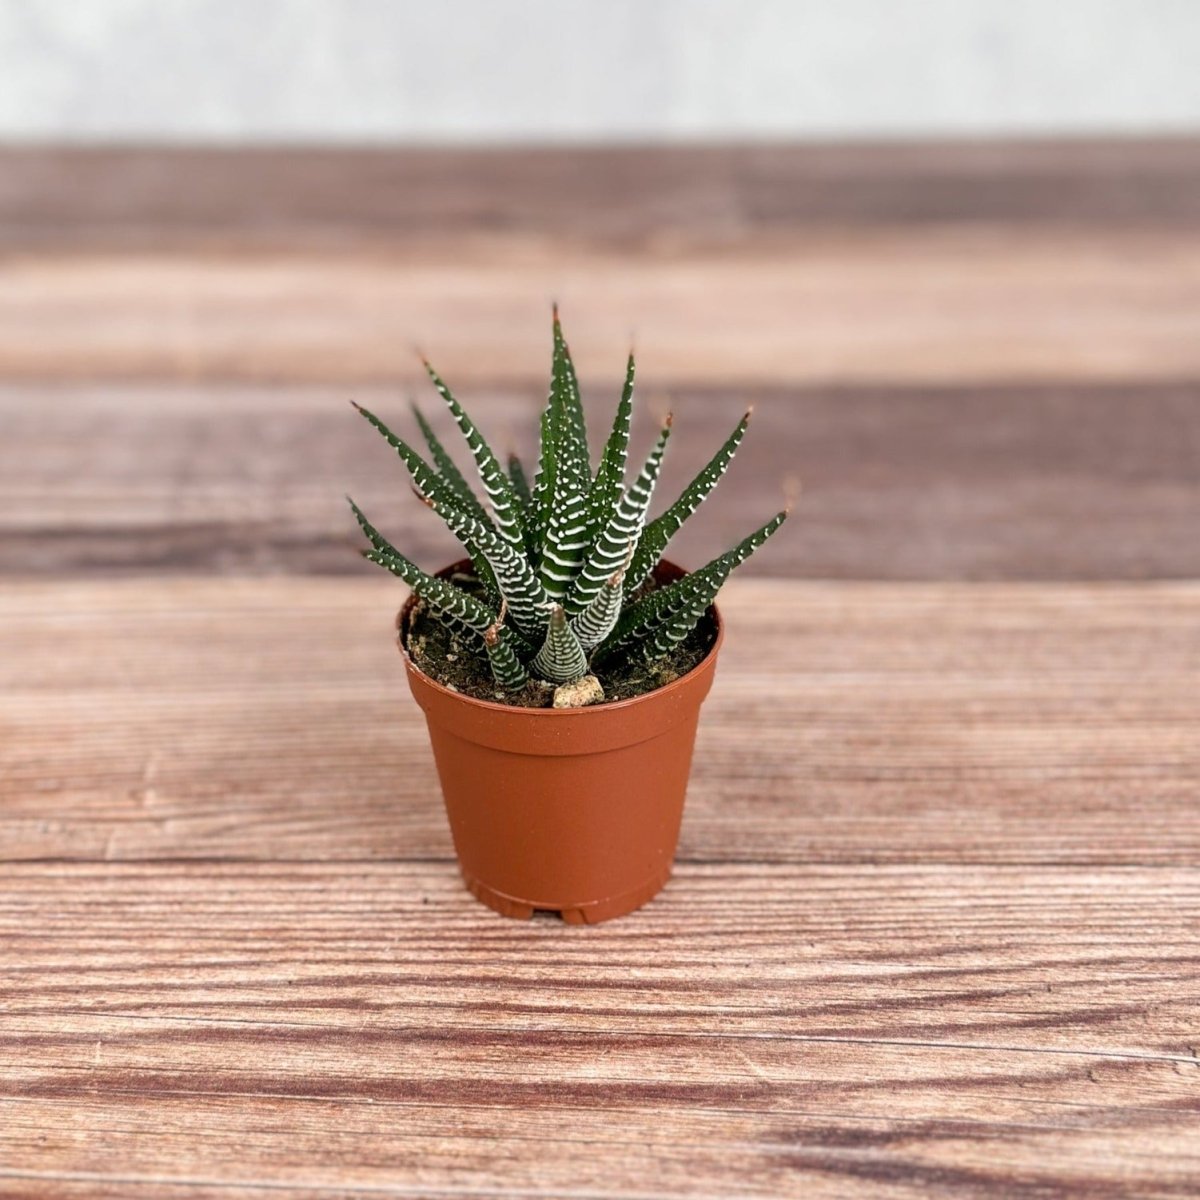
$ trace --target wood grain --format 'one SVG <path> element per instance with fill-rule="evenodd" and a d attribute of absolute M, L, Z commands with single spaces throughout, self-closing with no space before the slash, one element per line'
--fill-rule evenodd
<path fill-rule="evenodd" d="M 1200 359 L 1200 139 L 1152 142 L 508 151 L 0 149 L 0 1196 L 21 1197 L 730 1197 L 1190 1197 L 1200 1193 Z M 678 487 L 750 402 L 757 415 L 721 499 L 676 546 L 681 562 L 697 563 L 773 510 L 787 474 L 805 484 L 797 519 L 723 594 L 730 633 L 702 727 L 675 881 L 640 914 L 595 930 L 503 921 L 471 900 L 458 880 L 424 732 L 389 640 L 403 589 L 359 563 L 340 497 L 349 488 L 423 562 L 452 553 L 406 497 L 394 462 L 345 407 L 350 395 L 396 417 L 417 381 L 409 346 L 420 341 L 501 445 L 525 443 L 544 386 L 549 296 L 562 299 L 588 398 L 606 410 L 632 332 L 647 413 L 679 413 L 666 491 Z"/>
<path fill-rule="evenodd" d="M 723 551 L 775 510 L 790 476 L 804 485 L 795 524 L 744 567 L 746 574 L 873 579 L 1127 579 L 1200 578 L 1200 396 L 1196 384 L 923 388 L 683 389 L 645 369 L 638 445 L 650 441 L 653 415 L 672 407 L 678 415 L 659 493 L 666 504 L 722 441 L 748 402 L 754 405 L 752 428 L 720 490 L 672 545 L 681 562 L 696 565 Z M 454 557 L 456 544 L 410 496 L 395 458 L 345 403 L 350 395 L 417 437 L 403 396 L 419 395 L 447 438 L 458 433 L 438 414 L 428 388 L 410 373 L 397 387 L 145 384 L 0 386 L 0 575 L 134 574 L 151 571 L 362 575 L 357 534 L 342 497 L 350 491 L 407 552 L 429 566 Z M 514 443 L 528 454 L 543 387 L 500 389 L 490 385 L 462 390 L 464 400 L 499 447 Z M 614 375 L 584 380 L 594 430 L 608 418 Z"/>
<path fill-rule="evenodd" d="M 412 342 L 433 348 L 462 382 L 542 383 L 549 298 L 563 302 L 581 369 L 591 375 L 619 364 L 633 332 L 646 349 L 642 364 L 655 374 L 689 384 L 901 383 L 1196 378 L 1200 353 L 1193 332 L 1200 317 L 1200 231 L 1030 229 L 1015 238 L 992 229 L 883 227 L 837 233 L 802 229 L 744 238 L 730 245 L 625 249 L 587 246 L 530 235 L 465 235 L 356 248 L 279 251 L 210 248 L 122 251 L 21 250 L 0 258 L 0 373 L 12 378 L 340 381 L 344 385 L 393 380 Z"/>
<path fill-rule="evenodd" d="M 729 385 L 1196 378 L 1200 357 L 1193 334 L 1200 305 L 1200 142 L 1181 140 L 1137 145 L 1073 144 L 866 148 L 800 147 L 522 151 L 272 152 L 8 149 L 0 158 L 0 372 L 17 378 L 391 381 L 403 367 L 398 348 L 419 341 L 471 382 L 541 382 L 545 309 L 552 294 L 565 303 L 585 371 L 610 370 L 635 330 L 653 371 L 680 383 Z"/>
<path fill-rule="evenodd" d="M 642 247 L 665 239 L 735 240 L 778 229 L 896 224 L 950 226 L 984 224 L 1193 228 L 1200 226 L 1200 138 L 1126 140 L 854 145 L 757 145 L 467 149 L 433 148 L 346 148 L 0 147 L 0 245 L 134 248 L 212 244 L 266 247 L 325 246 L 462 233 L 530 234 Z"/>
<path fill-rule="evenodd" d="M 6 1017 L 0 1036 L 0 1157 L 6 1177 L 36 1193 L 61 1177 L 157 1186 L 292 1185 L 319 1194 L 376 1188 L 398 1195 L 488 1193 L 501 1172 L 507 1194 L 617 1196 L 715 1194 L 889 1195 L 1186 1195 L 1200 1183 L 1195 931 L 1200 915 L 1200 879 L 1194 871 L 1155 872 L 933 868 L 686 868 L 660 900 L 630 920 L 577 935 L 556 923 L 508 924 L 475 905 L 444 866 L 189 867 L 25 866 L 8 872 L 0 899 L 0 925 L 11 949 L 0 971 Z"/>
<path fill-rule="evenodd" d="M 1195 863 L 1200 852 L 1200 740 L 1195 736 L 1200 654 L 1200 588 L 1195 583 L 1083 587 L 1019 585 L 847 585 L 734 581 L 727 590 L 728 642 L 702 728 L 680 855 L 690 862 Z M 6 858 L 447 859 L 452 856 L 421 716 L 409 696 L 391 640 L 391 621 L 405 592 L 386 576 L 355 580 L 161 581 L 11 585 L 0 596 L 0 842 Z"/>

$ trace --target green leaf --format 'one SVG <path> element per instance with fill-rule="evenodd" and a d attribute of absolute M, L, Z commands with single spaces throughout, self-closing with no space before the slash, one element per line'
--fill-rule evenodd
<path fill-rule="evenodd" d="M 547 624 L 547 613 L 551 602 L 523 553 L 516 550 L 494 532 L 465 512 L 430 497 L 422 497 L 425 503 L 435 511 L 458 536 L 468 538 L 477 545 L 494 572 L 496 581 L 519 630 L 536 642 L 541 639 Z"/>
<path fill-rule="evenodd" d="M 728 468 L 745 434 L 752 410 L 747 411 L 731 434 L 713 457 L 688 485 L 674 503 L 662 514 L 648 525 L 643 532 L 626 578 L 626 593 L 632 593 L 647 579 L 661 558 L 670 540 L 715 487 Z"/>
<path fill-rule="evenodd" d="M 352 405 L 361 416 L 378 431 L 399 456 L 406 467 L 414 483 L 424 494 L 456 504 L 460 503 L 454 492 L 429 464 L 405 441 L 393 432 L 374 414 L 352 400 Z"/>
<path fill-rule="evenodd" d="M 524 687 L 528 680 L 528 675 L 524 667 L 512 648 L 512 641 L 506 637 L 500 619 L 484 634 L 485 647 L 495 680 L 503 689 L 514 690 Z"/>
<path fill-rule="evenodd" d="M 559 456 L 559 439 L 557 413 L 552 385 L 549 398 L 540 416 L 540 432 L 539 457 L 532 498 L 534 522 L 533 526 L 534 562 L 540 564 L 553 505 L 553 501 L 557 480 Z"/>
<path fill-rule="evenodd" d="M 527 511 L 532 510 L 533 500 L 529 482 L 524 468 L 518 456 L 514 453 L 510 453 L 507 460 L 508 472 L 514 494 L 522 508 Z"/>
<path fill-rule="evenodd" d="M 603 530 L 616 509 L 621 498 L 627 461 L 633 400 L 635 369 L 633 353 L 628 358 L 624 384 L 609 437 L 602 452 L 601 459 L 589 490 L 587 515 L 589 543 L 593 541 L 598 533 Z"/>
<path fill-rule="evenodd" d="M 657 658 L 667 653 L 692 630 L 714 600 L 719 590 L 734 569 L 747 559 L 781 527 L 789 513 L 785 509 L 736 545 L 701 568 L 664 587 L 655 590 L 623 612 L 612 635 L 602 646 L 597 658 L 603 661 L 640 643 L 647 658 Z"/>
<path fill-rule="evenodd" d="M 539 555 L 539 546 L 536 533 L 537 525 L 536 510 L 528 479 L 523 466 L 516 454 L 509 454 L 508 459 L 508 472 L 515 499 L 522 514 L 522 523 L 525 534 L 526 552 L 532 564 L 536 565 Z"/>
<path fill-rule="evenodd" d="M 491 519 L 429 423 L 417 404 L 413 402 L 411 406 L 413 413 L 428 446 L 433 463 L 441 479 L 454 494 L 462 507 L 486 524 L 492 525 Z"/>
<path fill-rule="evenodd" d="M 522 554 L 527 553 L 521 515 L 515 500 L 509 479 L 502 469 L 495 455 L 475 424 L 428 362 L 423 363 L 431 380 L 456 421 L 476 464 L 495 519 L 495 529 L 502 539 Z"/>
<path fill-rule="evenodd" d="M 584 651 L 590 651 L 602 642 L 614 628 L 621 612 L 624 596 L 622 585 L 624 573 L 619 568 L 603 585 L 582 613 L 572 619 L 570 625 Z"/>
<path fill-rule="evenodd" d="M 541 548 L 540 579 L 548 595 L 557 602 L 565 596 L 582 562 L 587 546 L 587 495 L 592 481 L 577 382 L 556 309 L 554 315 L 554 348 L 551 390 L 547 410 L 543 415 L 543 432 L 550 432 L 549 447 L 543 442 L 543 473 L 538 478 L 539 525 L 545 532 Z"/>
<path fill-rule="evenodd" d="M 520 687 L 524 682 L 524 671 L 517 656 L 519 651 L 529 652 L 529 647 L 507 629 L 500 628 L 497 621 L 484 605 L 464 590 L 439 577 L 428 574 L 394 548 L 378 531 L 351 498 L 347 497 L 357 521 L 372 547 L 364 556 L 402 579 L 430 608 L 439 619 L 455 632 L 468 635 L 477 642 L 482 641 L 497 681 L 508 687 Z M 519 671 L 521 682 L 514 682 Z"/>
<path fill-rule="evenodd" d="M 668 417 L 636 480 L 623 494 L 612 515 L 596 540 L 582 569 L 577 576 L 566 603 L 568 613 L 573 615 L 585 610 L 613 572 L 629 563 L 632 550 L 636 546 L 651 499 L 671 430 L 671 421 Z"/>
<path fill-rule="evenodd" d="M 553 605 L 544 642 L 531 664 L 531 669 L 538 677 L 557 683 L 567 683 L 587 673 L 586 655 L 578 640 L 568 624 L 563 608 L 559 605 Z"/>
<path fill-rule="evenodd" d="M 563 410 L 566 418 L 566 427 L 570 433 L 572 443 L 577 446 L 582 462 L 583 469 L 590 477 L 591 471 L 585 418 L 576 374 L 569 348 L 564 337 L 556 303 L 553 307 L 553 335 L 555 354 L 561 358 Z"/>
<path fill-rule="evenodd" d="M 377 430 L 397 453 L 406 467 L 412 480 L 422 495 L 431 497 L 448 506 L 459 507 L 462 502 L 452 487 L 405 441 L 393 432 L 375 415 L 352 400 L 351 405 Z M 467 537 L 459 537 L 472 562 L 477 575 L 483 583 L 489 595 L 498 606 L 500 598 L 492 570 L 478 546 Z"/>

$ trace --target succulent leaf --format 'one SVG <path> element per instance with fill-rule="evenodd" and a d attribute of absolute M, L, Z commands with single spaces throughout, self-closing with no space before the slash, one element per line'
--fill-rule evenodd
<path fill-rule="evenodd" d="M 588 542 L 587 495 L 592 482 L 577 381 L 556 309 L 554 316 L 554 347 L 551 391 L 546 415 L 550 416 L 551 450 L 549 473 L 539 477 L 539 527 L 545 530 L 541 547 L 540 579 L 550 598 L 558 602 L 566 595 L 582 563 Z"/>
<path fill-rule="evenodd" d="M 554 351 L 561 361 L 563 410 L 566 418 L 566 429 L 570 432 L 571 440 L 582 460 L 583 469 L 590 477 L 591 473 L 585 415 L 583 410 L 580 391 L 572 358 L 562 330 L 557 304 L 554 304 L 552 316 Z"/>
<path fill-rule="evenodd" d="M 495 680 L 500 686 L 509 690 L 515 690 L 525 686 L 528 680 L 527 672 L 514 651 L 511 638 L 505 636 L 504 621 L 507 604 L 502 603 L 497 619 L 485 632 L 483 636 L 486 649 Z"/>
<path fill-rule="evenodd" d="M 507 460 L 508 472 L 514 494 L 525 513 L 529 512 L 534 504 L 531 489 L 525 469 L 519 457 L 514 453 L 510 453 Z"/>
<path fill-rule="evenodd" d="M 351 405 L 377 430 L 397 453 L 406 467 L 413 482 L 421 493 L 449 506 L 459 506 L 461 501 L 454 489 L 403 439 L 396 435 L 374 414 L 352 400 Z M 476 543 L 469 538 L 459 537 L 490 597 L 498 604 L 499 592 L 491 567 Z"/>
<path fill-rule="evenodd" d="M 573 615 L 585 610 L 612 573 L 630 561 L 630 553 L 638 543 L 646 513 L 650 503 L 671 429 L 671 421 L 668 417 L 636 480 L 622 495 L 612 515 L 596 539 L 585 563 L 577 577 L 566 602 L 567 612 Z"/>
<path fill-rule="evenodd" d="M 536 527 L 535 543 L 538 548 L 542 581 L 553 598 L 561 599 L 581 561 L 587 540 L 587 494 L 592 484 L 592 464 L 588 455 L 588 437 L 575 367 L 558 315 L 558 305 L 554 305 L 550 389 L 541 417 L 541 455 L 533 493 Z"/>
<path fill-rule="evenodd" d="M 562 605 L 553 605 L 544 642 L 531 664 L 532 671 L 540 677 L 556 683 L 568 683 L 587 673 L 586 654 L 567 621 Z"/>
<path fill-rule="evenodd" d="M 675 502 L 658 517 L 646 526 L 626 578 L 626 593 L 633 592 L 647 579 L 661 558 L 670 540 L 716 486 L 728 468 L 745 434 L 752 410 L 748 410 L 714 456 L 687 486 Z"/>
<path fill-rule="evenodd" d="M 492 525 L 491 519 L 450 455 L 417 404 L 413 402 L 411 406 L 415 418 L 429 449 L 431 458 L 440 478 L 454 494 L 462 507 L 486 524 Z"/>
<path fill-rule="evenodd" d="M 454 533 L 475 543 L 488 562 L 519 631 L 537 641 L 542 637 L 547 623 L 546 613 L 551 601 L 523 553 L 515 550 L 496 533 L 468 514 L 430 496 L 420 496 L 424 503 L 438 513 Z"/>
<path fill-rule="evenodd" d="M 570 625 L 584 651 L 590 651 L 602 642 L 614 628 L 621 612 L 624 596 L 622 585 L 625 571 L 622 567 L 605 582 L 584 611 L 571 620 Z"/>
<path fill-rule="evenodd" d="M 536 563 L 538 559 L 537 522 L 536 509 L 527 475 L 519 457 L 515 453 L 508 456 L 508 473 L 516 502 L 521 512 L 527 555 L 532 563 Z"/>
<path fill-rule="evenodd" d="M 561 496 L 560 506 L 554 508 L 546 534 L 540 566 L 540 576 L 543 587 L 552 598 L 561 599 L 570 587 L 578 571 L 588 544 L 585 508 L 586 494 L 580 480 L 573 483 L 568 481 Z"/>
<path fill-rule="evenodd" d="M 590 541 L 605 527 L 620 501 L 626 468 L 632 411 L 635 370 L 634 355 L 629 353 L 624 384 L 609 437 L 602 452 L 600 462 L 588 493 L 588 532 Z"/>
<path fill-rule="evenodd" d="M 464 590 L 439 577 L 427 574 L 388 543 L 353 501 L 349 500 L 354 515 L 372 547 L 363 556 L 397 575 L 425 602 L 439 619 L 455 632 L 469 635 L 484 642 L 497 682 L 508 688 L 522 687 L 526 677 L 517 652 L 529 649 L 521 640 L 499 624 L 485 606 Z"/>
<path fill-rule="evenodd" d="M 435 388 L 449 409 L 465 440 L 475 462 L 495 519 L 495 529 L 501 538 L 522 555 L 526 552 L 525 540 L 521 516 L 509 479 L 501 467 L 495 455 L 475 424 L 429 363 L 425 362 L 425 367 Z"/>
<path fill-rule="evenodd" d="M 352 405 L 367 422 L 373 426 L 397 453 L 406 467 L 414 483 L 424 494 L 445 499 L 453 503 L 458 503 L 453 491 L 415 450 L 405 441 L 393 432 L 374 414 L 352 400 Z"/>
<path fill-rule="evenodd" d="M 653 659 L 667 653 L 695 627 L 732 571 L 747 559 L 781 527 L 788 515 L 788 510 L 783 510 L 724 554 L 718 556 L 703 567 L 651 593 L 625 610 L 622 614 L 613 633 L 601 648 L 598 657 L 601 661 L 641 643 L 645 657 Z"/>
<path fill-rule="evenodd" d="M 554 393 L 552 385 L 549 399 L 540 416 L 540 433 L 538 466 L 532 492 L 534 543 L 534 555 L 532 561 L 539 566 L 552 509 L 557 477 L 559 456 L 557 412 L 554 403 Z"/>

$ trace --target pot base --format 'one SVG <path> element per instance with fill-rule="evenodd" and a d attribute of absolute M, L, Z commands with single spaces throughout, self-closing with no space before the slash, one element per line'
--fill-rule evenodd
<path fill-rule="evenodd" d="M 557 911 L 565 923 L 576 925 L 585 924 L 596 924 L 624 915 L 641 907 L 655 897 L 670 879 L 671 869 L 669 865 L 664 870 L 641 886 L 621 895 L 590 903 L 558 909 L 534 904 L 501 893 L 464 873 L 463 877 L 469 891 L 484 904 L 504 916 L 516 919 L 530 919 L 535 911 Z"/>

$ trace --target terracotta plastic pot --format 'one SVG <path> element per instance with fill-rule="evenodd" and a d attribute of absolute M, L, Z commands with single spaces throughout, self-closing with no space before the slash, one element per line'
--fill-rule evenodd
<path fill-rule="evenodd" d="M 670 876 L 681 820 L 700 706 L 711 686 L 723 633 L 719 612 L 712 610 L 717 632 L 706 658 L 688 674 L 653 692 L 627 700 L 564 710 L 520 708 L 469 698 L 430 679 L 413 662 L 405 648 L 414 601 L 411 597 L 399 617 L 400 643 L 411 691 L 425 714 L 457 855 L 466 884 L 475 897 L 505 916 L 527 918 L 536 910 L 555 910 L 569 923 L 595 923 L 625 914 L 645 904 L 660 891 Z M 658 576 L 668 581 L 683 574 L 682 569 L 663 563 Z M 445 569 L 443 575 L 471 568 L 466 561 Z"/>

